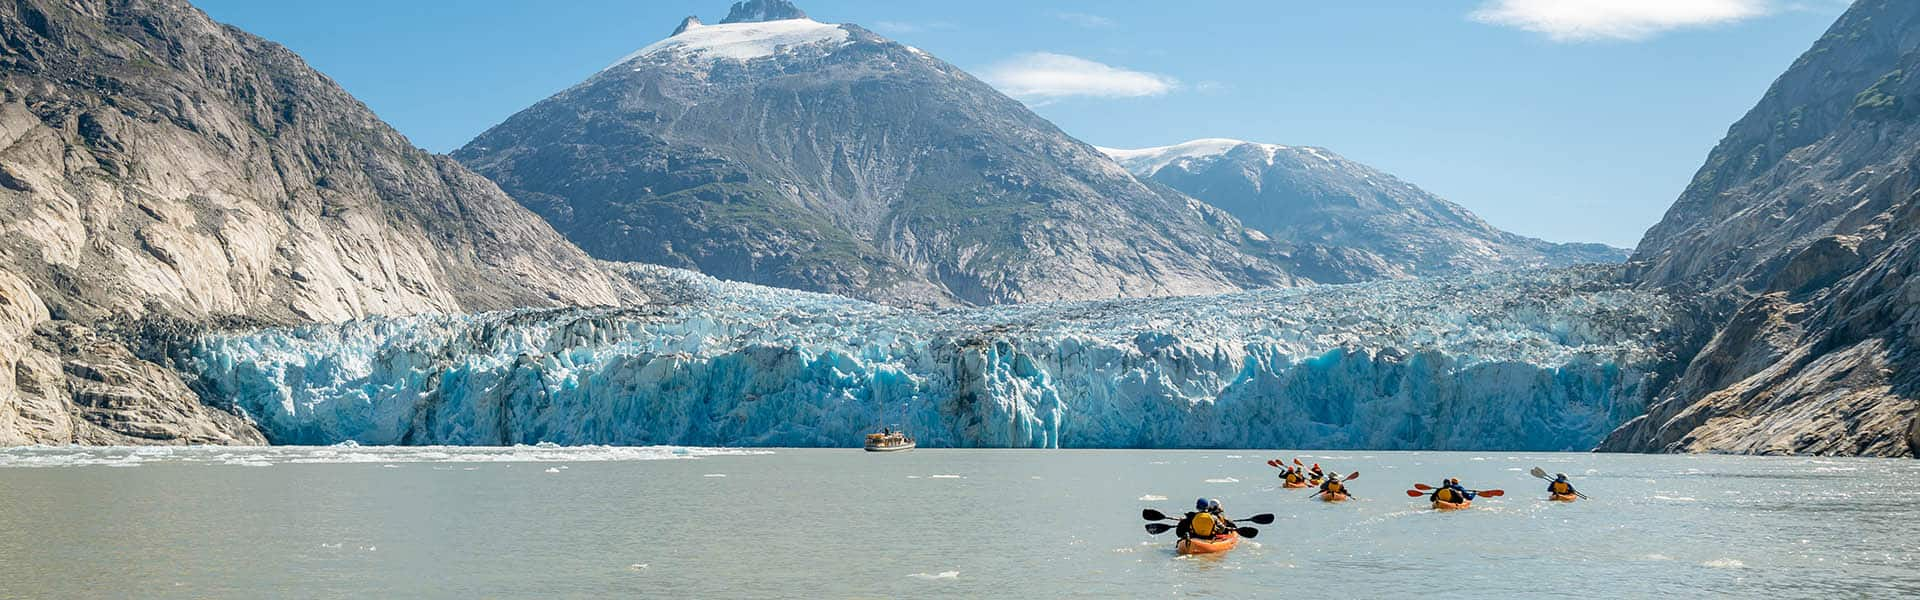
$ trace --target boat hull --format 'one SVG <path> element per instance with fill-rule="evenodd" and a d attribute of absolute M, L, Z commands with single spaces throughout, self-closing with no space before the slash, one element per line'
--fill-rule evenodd
<path fill-rule="evenodd" d="M 886 446 L 866 446 L 865 450 L 869 452 L 898 452 L 912 450 L 918 446 L 914 443 L 910 442 L 905 444 Z"/>

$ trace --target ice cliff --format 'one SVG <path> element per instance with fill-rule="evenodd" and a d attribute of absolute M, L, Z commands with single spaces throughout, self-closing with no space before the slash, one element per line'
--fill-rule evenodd
<path fill-rule="evenodd" d="M 629 444 L 848 446 L 882 425 L 904 426 L 926 445 L 984 447 L 1290 447 L 1400 449 L 1587 449 L 1620 423 L 1642 413 L 1666 357 L 1658 348 L 1673 307 L 1665 296 L 1615 285 L 1615 272 L 1599 267 L 1173 298 L 1079 302 L 925 311 L 721 281 L 675 269 L 638 267 L 629 275 L 644 289 L 669 290 L 669 300 L 637 309 L 557 309 L 355 320 L 347 323 L 228 333 L 201 338 L 189 359 L 203 393 L 236 401 L 276 443 L 459 444 Z"/>

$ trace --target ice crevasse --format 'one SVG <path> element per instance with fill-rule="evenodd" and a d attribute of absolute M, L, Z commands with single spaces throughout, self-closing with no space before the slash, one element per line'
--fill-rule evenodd
<path fill-rule="evenodd" d="M 1607 268 L 1591 267 L 1426 280 L 1269 290 L 1213 296 L 1059 303 L 932 311 L 895 308 L 837 297 L 726 282 L 671 268 L 640 268 L 630 274 L 648 288 L 670 291 L 642 308 L 564 309 L 367 319 L 337 324 L 223 333 L 198 339 L 188 366 L 203 391 L 244 409 L 276 444 L 568 444 L 740 446 L 849 446 L 883 425 L 905 428 L 925 446 L 1082 448 L 1177 447 L 1586 450 L 1621 422 L 1643 412 L 1664 359 L 1658 342 L 1673 316 L 1670 298 L 1615 284 Z"/>

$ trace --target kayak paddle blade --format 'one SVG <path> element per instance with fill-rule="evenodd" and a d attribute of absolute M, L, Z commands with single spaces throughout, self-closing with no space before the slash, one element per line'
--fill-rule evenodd
<path fill-rule="evenodd" d="M 1415 490 L 1406 490 L 1407 496 L 1416 498 L 1420 497 L 1425 496 L 1425 494 L 1419 491 Z"/>
<path fill-rule="evenodd" d="M 1345 477 L 1345 480 L 1351 480 L 1356 479 L 1360 476 L 1360 472 L 1356 471 Z"/>
<path fill-rule="evenodd" d="M 1425 491 L 1430 491 L 1434 489 L 1433 487 L 1422 483 L 1417 483 L 1412 485 L 1415 489 Z"/>
<path fill-rule="evenodd" d="M 1251 539 L 1257 537 L 1259 533 L 1259 529 L 1252 527 L 1239 527 L 1235 531 L 1242 537 Z"/>
<path fill-rule="evenodd" d="M 1158 535 L 1174 528 L 1175 526 L 1162 523 L 1148 523 L 1145 526 L 1146 533 Z"/>
<path fill-rule="evenodd" d="M 1154 509 L 1144 509 L 1142 513 L 1143 520 L 1154 521 L 1168 520 L 1168 517 L 1159 511 Z"/>
<path fill-rule="evenodd" d="M 1532 468 L 1530 472 L 1532 476 L 1543 479 L 1547 479 L 1548 477 L 1547 473 L 1542 469 L 1536 466 Z"/>
<path fill-rule="evenodd" d="M 1264 525 L 1273 523 L 1275 518 L 1272 514 L 1263 513 L 1244 519 L 1248 522 Z"/>
<path fill-rule="evenodd" d="M 1494 489 L 1496 490 L 1486 490 L 1478 492 L 1478 496 L 1491 497 L 1497 497 L 1504 496 L 1505 492 L 1502 490 Z"/>

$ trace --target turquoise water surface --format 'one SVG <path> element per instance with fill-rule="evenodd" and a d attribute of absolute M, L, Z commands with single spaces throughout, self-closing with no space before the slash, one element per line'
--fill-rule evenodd
<path fill-rule="evenodd" d="M 1920 464 L 1909 460 L 1414 452 L 920 450 L 889 455 L 843 450 L 774 450 L 769 453 L 661 448 L 335 448 L 6 449 L 0 459 L 0 598 L 471 597 L 859 598 L 878 597 L 1377 597 L 1441 592 L 1509 598 L 1551 592 L 1596 597 L 1664 597 L 1682 594 L 1788 597 L 1920 596 Z M 1147 535 L 1140 509 L 1182 510 L 1200 496 L 1220 498 L 1231 515 L 1276 514 L 1258 537 L 1223 557 L 1175 557 L 1170 535 Z M 1342 505 L 1309 501 L 1305 491 L 1280 490 L 1267 458 L 1298 456 L 1361 477 L 1350 485 L 1359 499 Z M 1403 493 L 1411 483 L 1451 476 L 1474 488 L 1504 488 L 1508 495 L 1456 513 L 1437 513 Z M 1544 484 L 1524 472 L 1532 466 L 1568 473 L 1593 500 L 1565 504 L 1544 502 Z"/>

